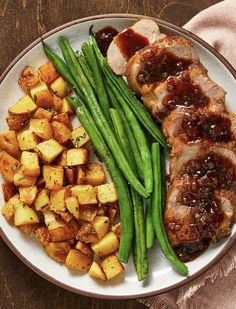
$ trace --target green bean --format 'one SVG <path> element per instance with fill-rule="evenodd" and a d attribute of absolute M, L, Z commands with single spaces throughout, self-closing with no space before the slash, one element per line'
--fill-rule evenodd
<path fill-rule="evenodd" d="M 155 235 L 155 233 L 152 220 L 152 214 L 150 201 L 148 198 L 146 201 L 146 239 L 147 249 L 151 249 L 153 246 Z"/>
<path fill-rule="evenodd" d="M 129 192 L 128 187 L 115 161 L 105 143 L 105 142 L 94 124 L 92 117 L 88 110 L 78 102 L 78 99 L 73 98 L 68 98 L 70 104 L 72 104 L 81 123 L 85 129 L 94 145 L 99 156 L 104 162 L 106 165 L 116 188 L 118 196 L 121 222 L 121 234 L 119 251 L 118 256 L 119 260 L 127 264 L 130 253 L 132 245 L 133 233 L 134 229 L 133 222 L 133 216 L 132 205 Z"/>
<path fill-rule="evenodd" d="M 91 70 L 86 61 L 85 57 L 81 54 L 75 56 L 77 56 L 77 59 L 84 73 L 87 77 L 89 81 L 90 84 L 96 93 L 97 95 L 97 92 L 96 85 L 94 80 L 92 71 Z"/>
<path fill-rule="evenodd" d="M 165 154 L 163 150 L 161 152 L 161 183 L 162 183 L 161 187 L 162 191 L 161 189 L 162 197 L 162 211 L 166 210 L 165 209 L 166 190 L 166 179 L 165 162 Z"/>
<path fill-rule="evenodd" d="M 98 103 L 95 95 L 91 87 L 78 62 L 74 53 L 67 40 L 63 38 L 60 38 L 60 45 L 63 55 L 68 66 L 73 76 L 85 99 L 88 106 L 95 122 L 98 128 L 106 142 L 116 161 L 123 174 L 126 178 L 129 183 L 136 190 L 146 199 L 149 195 L 149 194 L 140 182 L 132 170 L 120 146 L 117 141 L 116 137 L 103 114 L 103 113 Z"/>
<path fill-rule="evenodd" d="M 160 151 L 160 147 L 158 143 L 152 143 L 152 159 L 154 174 L 154 189 L 152 195 L 152 216 L 153 224 L 157 240 L 158 240 L 161 249 L 165 256 L 176 269 L 183 275 L 187 275 L 189 269 L 179 260 L 170 244 L 164 227 L 163 218 L 162 207 L 161 176 L 161 164 Z"/>

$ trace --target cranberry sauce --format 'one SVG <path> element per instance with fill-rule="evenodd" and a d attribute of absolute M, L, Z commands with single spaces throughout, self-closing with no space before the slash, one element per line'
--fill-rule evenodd
<path fill-rule="evenodd" d="M 107 51 L 109 46 L 113 39 L 118 33 L 119 32 L 115 29 L 109 26 L 107 26 L 96 32 L 94 36 L 103 55 L 104 56 L 106 56 Z"/>
<path fill-rule="evenodd" d="M 207 238 L 205 239 L 204 239 L 195 243 L 190 243 L 180 244 L 175 246 L 174 249 L 177 255 L 182 262 L 188 262 L 193 260 L 200 256 L 202 253 L 206 251 L 210 244 L 211 240 Z"/>

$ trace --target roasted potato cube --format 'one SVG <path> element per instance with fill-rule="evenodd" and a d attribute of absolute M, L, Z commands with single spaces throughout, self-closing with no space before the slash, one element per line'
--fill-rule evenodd
<path fill-rule="evenodd" d="M 87 255 L 93 255 L 93 252 L 90 246 L 80 241 L 78 241 L 75 248 L 83 253 Z"/>
<path fill-rule="evenodd" d="M 69 117 L 67 113 L 60 113 L 58 114 L 54 116 L 53 115 L 52 122 L 55 121 L 62 123 L 69 129 L 70 129 L 71 132 L 73 128 Z"/>
<path fill-rule="evenodd" d="M 53 138 L 53 129 L 51 124 L 48 119 L 31 119 L 30 123 L 29 128 L 32 132 L 43 140 L 48 140 Z"/>
<path fill-rule="evenodd" d="M 44 246 L 50 243 L 51 242 L 51 238 L 48 228 L 43 224 L 39 224 L 35 226 L 33 230 L 34 235 L 35 235 Z"/>
<path fill-rule="evenodd" d="M 17 136 L 17 142 L 18 140 L 19 147 L 22 151 L 27 150 L 33 150 L 37 145 L 40 141 L 40 140 L 34 133 L 29 130 L 23 130 L 25 131 L 21 131 Z"/>
<path fill-rule="evenodd" d="M 27 151 L 23 151 L 21 155 L 21 165 L 22 165 L 24 170 L 24 174 L 30 176 L 39 176 L 40 174 L 40 169 L 38 155 L 39 154 Z"/>
<path fill-rule="evenodd" d="M 54 190 L 59 189 L 63 187 L 64 173 L 64 171 L 62 167 L 58 166 L 45 166 L 47 165 L 43 166 L 43 176 L 45 180 L 46 184 L 46 188 L 50 190 Z"/>
<path fill-rule="evenodd" d="M 105 281 L 107 280 L 106 276 L 100 265 L 100 264 L 95 261 L 93 261 L 93 262 L 88 272 L 88 273 L 91 277 Z"/>
<path fill-rule="evenodd" d="M 121 223 L 120 222 L 118 223 L 111 228 L 111 232 L 112 230 L 116 235 L 118 239 L 120 239 L 121 231 Z"/>
<path fill-rule="evenodd" d="M 53 94 L 53 99 L 54 109 L 56 112 L 60 112 L 60 111 L 62 108 L 62 103 L 63 105 L 62 99 L 58 97 L 58 96 L 53 93 L 52 96 Z"/>
<path fill-rule="evenodd" d="M 57 121 L 53 121 L 52 123 L 53 133 L 55 140 L 57 140 L 58 143 L 62 144 L 69 140 L 71 136 L 71 132 L 69 128 L 65 125 L 64 124 Z"/>
<path fill-rule="evenodd" d="M 97 193 L 95 187 L 94 187 L 90 185 L 77 185 L 71 188 L 71 195 L 73 196 L 77 196 L 79 201 L 79 204 L 82 205 L 93 204 L 97 204 Z"/>
<path fill-rule="evenodd" d="M 52 83 L 51 84 L 50 86 L 52 90 L 55 94 L 61 98 L 63 98 L 67 96 L 71 91 L 71 89 L 67 82 L 60 76 Z"/>
<path fill-rule="evenodd" d="M 116 255 L 110 255 L 103 260 L 101 264 L 103 270 L 108 280 L 113 278 L 115 277 L 124 271 L 124 267 L 123 266 L 119 261 Z"/>
<path fill-rule="evenodd" d="M 91 245 L 92 250 L 97 254 L 101 256 L 106 256 L 116 251 L 119 247 L 119 241 L 117 237 L 114 232 L 109 232 L 101 239 L 100 239 L 98 243 L 94 244 Z"/>
<path fill-rule="evenodd" d="M 76 180 L 76 172 L 74 168 L 73 167 L 71 168 L 67 167 L 65 170 L 65 178 L 68 183 L 72 185 L 75 184 Z"/>
<path fill-rule="evenodd" d="M 22 202 L 24 204 L 29 206 L 32 205 L 37 195 L 38 190 L 36 186 L 32 186 L 30 187 L 20 187 L 19 190 L 20 199 Z"/>
<path fill-rule="evenodd" d="M 29 95 L 26 95 L 23 97 L 8 110 L 10 114 L 19 115 L 26 114 L 35 112 L 37 108 L 37 106 L 34 102 Z"/>
<path fill-rule="evenodd" d="M 37 196 L 34 203 L 36 211 L 43 211 L 48 208 L 49 204 L 49 198 L 48 193 L 46 189 L 42 189 Z"/>
<path fill-rule="evenodd" d="M 77 166 L 77 184 L 82 184 L 99 185 L 103 184 L 106 180 L 106 176 L 102 165 L 97 163 L 90 163 L 84 166 Z"/>
<path fill-rule="evenodd" d="M 6 152 L 1 152 L 0 155 L 0 171 L 5 180 L 9 182 L 13 182 L 13 180 L 14 176 L 18 169 L 20 165 L 20 162 Z"/>
<path fill-rule="evenodd" d="M 60 211 L 56 210 L 58 211 L 54 211 L 55 217 L 56 215 L 57 220 L 61 221 L 65 223 L 67 223 L 71 220 L 73 219 L 73 215 L 70 213 L 66 211 Z"/>
<path fill-rule="evenodd" d="M 99 239 L 98 240 L 98 236 L 92 224 L 88 222 L 87 222 L 83 224 L 79 230 L 77 235 L 76 238 L 77 239 L 85 243 L 97 243 Z"/>
<path fill-rule="evenodd" d="M 55 162 L 55 165 L 60 166 L 65 166 L 63 167 L 67 166 L 67 149 L 64 149 L 59 155 L 54 162 Z"/>
<path fill-rule="evenodd" d="M 18 193 L 11 198 L 8 201 L 2 208 L 1 210 L 1 214 L 5 217 L 5 219 L 9 221 L 12 217 L 13 218 L 16 208 L 20 205 L 22 205 L 24 204 L 20 201 Z"/>
<path fill-rule="evenodd" d="M 89 152 L 88 150 L 84 148 L 79 148 L 81 149 L 69 149 L 67 152 L 67 166 L 74 166 L 88 163 L 89 157 Z"/>
<path fill-rule="evenodd" d="M 29 92 L 30 89 L 34 87 L 40 82 L 40 78 L 39 76 L 32 67 L 28 66 L 26 66 L 22 72 L 18 82 L 20 86 L 25 92 Z"/>
<path fill-rule="evenodd" d="M 79 217 L 80 215 L 80 220 L 84 220 L 86 221 L 93 222 L 93 221 L 97 214 L 97 205 L 82 205 L 78 206 L 80 207 L 80 212 Z"/>
<path fill-rule="evenodd" d="M 93 261 L 92 257 L 85 254 L 75 249 L 72 249 L 70 250 L 65 262 L 65 265 L 69 268 L 81 271 L 86 272 L 88 271 Z"/>
<path fill-rule="evenodd" d="M 51 191 L 50 200 L 50 207 L 51 211 L 60 211 L 64 212 L 66 209 L 65 199 L 70 196 L 70 189 L 67 187 L 64 188 L 59 190 L 53 190 Z"/>
<path fill-rule="evenodd" d="M 69 197 L 68 196 L 65 200 L 66 207 L 71 214 L 78 220 L 79 220 L 79 205 L 77 197 L 73 196 Z"/>
<path fill-rule="evenodd" d="M 65 223 L 59 222 L 56 218 L 54 214 L 49 210 L 45 210 L 43 213 L 44 217 L 44 220 L 47 227 L 49 231 L 51 230 L 55 230 L 57 229 L 65 226 Z"/>
<path fill-rule="evenodd" d="M 33 99 L 38 107 L 41 107 L 46 109 L 54 106 L 53 99 L 53 97 L 45 83 L 41 83 L 36 87 L 32 88 L 30 92 Z"/>
<path fill-rule="evenodd" d="M 114 184 L 112 183 L 108 183 L 110 184 L 105 184 L 98 186 L 97 187 L 97 196 L 100 203 L 103 204 L 113 203 L 117 201 L 118 200 Z"/>
<path fill-rule="evenodd" d="M 20 150 L 18 146 L 18 142 L 17 140 L 15 131 L 6 131 L 8 132 L 0 133 L 0 149 L 7 152 L 8 153 L 12 156 L 16 158 L 18 158 L 19 154 L 20 154 Z"/>
<path fill-rule="evenodd" d="M 52 118 L 53 114 L 53 112 L 40 107 L 40 109 L 39 107 L 33 116 L 32 119 L 47 119 L 49 122 Z"/>
<path fill-rule="evenodd" d="M 89 141 L 89 137 L 87 133 L 83 127 L 84 126 L 80 126 L 72 131 L 71 135 L 71 139 L 75 148 L 79 148 L 85 144 L 85 143 Z"/>
<path fill-rule="evenodd" d="M 51 242 L 45 245 L 45 250 L 49 257 L 61 263 L 65 263 L 66 259 L 71 248 L 71 244 L 68 242 L 59 242 L 55 243 Z"/>
<path fill-rule="evenodd" d="M 18 229 L 23 232 L 27 234 L 30 234 L 33 228 L 33 225 L 31 224 L 24 224 L 26 225 L 22 225 L 18 226 Z"/>
<path fill-rule="evenodd" d="M 58 242 L 73 239 L 75 238 L 78 232 L 79 228 L 78 223 L 74 220 L 72 219 L 70 222 L 61 227 L 54 229 L 49 229 L 50 234 L 53 242 Z"/>
<path fill-rule="evenodd" d="M 117 214 L 117 210 L 113 208 L 109 207 L 108 207 L 106 211 L 106 214 L 109 218 L 111 223 L 113 223 Z"/>
<path fill-rule="evenodd" d="M 45 163 L 51 163 L 64 149 L 64 147 L 59 144 L 56 140 L 52 139 L 45 141 L 38 144 L 34 149 L 35 151 L 39 153 L 39 155 Z"/>
<path fill-rule="evenodd" d="M 39 222 L 39 219 L 36 213 L 33 209 L 28 206 L 23 204 L 19 204 L 16 208 L 14 215 L 14 222 L 15 226 L 17 226 L 29 224 L 35 224 Z"/>
<path fill-rule="evenodd" d="M 2 188 L 4 199 L 5 203 L 6 202 L 16 194 L 16 188 L 14 184 L 12 183 L 4 183 L 2 184 Z"/>
<path fill-rule="evenodd" d="M 55 80 L 59 77 L 59 75 L 56 69 L 51 61 L 49 61 L 43 65 L 39 67 L 39 73 L 43 81 L 48 84 L 52 83 Z"/>
<path fill-rule="evenodd" d="M 28 124 L 31 117 L 31 114 L 29 113 L 23 113 L 25 114 L 17 115 L 11 115 L 8 117 L 6 117 L 6 121 L 8 125 L 9 129 L 9 130 L 13 131 L 17 131 L 17 132 L 21 130 Z"/>
<path fill-rule="evenodd" d="M 93 221 L 92 223 L 96 232 L 97 232 L 98 238 L 100 239 L 102 238 L 108 233 L 110 226 L 109 218 L 105 216 L 96 216 Z"/>
<path fill-rule="evenodd" d="M 105 216 L 106 208 L 106 206 L 102 205 L 103 206 L 99 206 L 97 212 L 97 216 Z"/>
<path fill-rule="evenodd" d="M 73 109 L 66 98 L 63 98 L 62 101 L 62 105 L 59 111 L 61 113 L 66 113 L 70 116 L 75 114 L 73 113 L 75 113 Z"/>
<path fill-rule="evenodd" d="M 24 187 L 34 186 L 37 180 L 37 176 L 30 176 L 26 175 L 23 168 L 22 167 L 14 174 L 13 181 L 15 186 Z"/>

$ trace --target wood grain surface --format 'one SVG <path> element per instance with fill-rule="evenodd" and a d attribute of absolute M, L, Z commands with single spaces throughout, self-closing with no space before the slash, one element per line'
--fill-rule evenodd
<path fill-rule="evenodd" d="M 142 14 L 160 18 L 181 26 L 197 13 L 211 5 L 220 1 L 218 0 L 110 0 L 105 1 L 99 0 L 21 0 L 0 0 L 0 74 L 21 51 L 41 35 L 52 29 L 69 21 L 83 17 L 100 14 L 113 13 L 125 13 Z M 144 306 L 135 301 L 102 300 L 76 295 L 53 285 L 40 277 L 26 267 L 10 250 L 0 238 L 0 309 L 18 308 L 23 309 L 67 308 L 98 309 L 118 309 L 144 308 Z"/>

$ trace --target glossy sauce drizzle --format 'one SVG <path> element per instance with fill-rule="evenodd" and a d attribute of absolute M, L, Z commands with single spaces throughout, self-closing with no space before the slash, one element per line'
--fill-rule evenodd
<path fill-rule="evenodd" d="M 106 56 L 108 48 L 113 39 L 118 33 L 118 31 L 112 27 L 108 26 L 106 27 L 105 27 L 96 32 L 94 35 L 99 47 L 104 57 L 105 56 Z"/>

